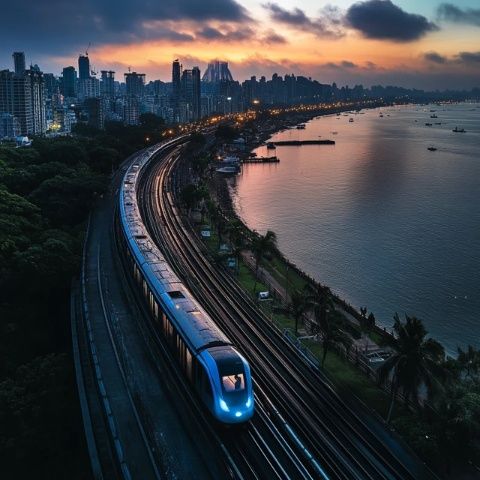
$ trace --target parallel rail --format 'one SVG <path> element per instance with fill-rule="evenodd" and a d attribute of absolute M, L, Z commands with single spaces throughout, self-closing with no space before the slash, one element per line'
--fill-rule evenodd
<path fill-rule="evenodd" d="M 309 446 L 308 452 L 304 456 L 304 463 L 314 475 L 320 478 L 411 479 L 428 478 L 432 475 L 418 460 L 403 453 L 403 459 L 399 460 L 394 449 L 398 446 L 377 424 L 370 424 L 336 393 L 328 381 L 310 366 L 261 312 L 229 273 L 213 265 L 195 233 L 184 225 L 180 214 L 175 206 L 176 180 L 180 174 L 174 170 L 180 153 L 175 151 L 161 163 L 152 163 L 141 178 L 138 193 L 143 218 L 150 233 L 179 275 L 186 283 L 199 300 L 203 301 L 204 307 L 242 351 L 251 363 L 259 400 L 270 402 L 287 425 L 280 428 L 289 430 Z M 312 461 L 306 462 L 308 455 Z"/>

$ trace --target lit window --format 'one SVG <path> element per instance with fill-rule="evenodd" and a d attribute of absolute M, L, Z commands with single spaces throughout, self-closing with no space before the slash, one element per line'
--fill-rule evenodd
<path fill-rule="evenodd" d="M 231 392 L 244 390 L 245 388 L 244 375 L 240 373 L 241 374 L 236 374 L 222 377 L 222 381 L 223 387 L 226 392 Z"/>

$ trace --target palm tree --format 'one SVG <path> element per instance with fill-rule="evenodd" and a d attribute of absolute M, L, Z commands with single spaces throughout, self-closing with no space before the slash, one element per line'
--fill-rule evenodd
<path fill-rule="evenodd" d="M 253 291 L 255 293 L 257 282 L 258 274 L 258 270 L 261 262 L 264 257 L 267 253 L 272 253 L 276 248 L 276 242 L 277 240 L 276 235 L 272 230 L 268 230 L 265 235 L 261 235 L 255 236 L 251 244 L 251 249 L 254 256 L 255 262 L 255 281 Z"/>
<path fill-rule="evenodd" d="M 352 341 L 349 335 L 342 330 L 343 322 L 339 314 L 335 311 L 334 304 L 331 292 L 329 288 L 320 285 L 315 288 L 308 284 L 305 289 L 308 293 L 306 300 L 307 305 L 312 308 L 313 313 L 322 337 L 322 346 L 323 350 L 322 363 L 323 368 L 327 355 L 330 350 L 335 347 L 341 345 L 347 350 L 351 347 Z"/>
<path fill-rule="evenodd" d="M 480 351 L 475 349 L 473 346 L 469 345 L 466 351 L 464 351 L 458 346 L 458 354 L 457 361 L 461 370 L 465 372 L 466 376 L 472 379 L 474 375 L 478 374 L 480 367 Z"/>
<path fill-rule="evenodd" d="M 298 336 L 298 326 L 299 320 L 301 320 L 306 310 L 307 306 L 305 299 L 305 296 L 300 293 L 295 291 L 291 296 L 291 300 L 288 306 L 288 311 L 290 315 L 294 318 L 295 322 L 295 335 Z"/>
<path fill-rule="evenodd" d="M 386 421 L 390 423 L 394 405 L 399 389 L 401 389 L 406 399 L 411 399 L 418 403 L 418 390 L 423 383 L 426 387 L 430 397 L 438 380 L 442 377 L 443 370 L 442 365 L 445 357 L 445 353 L 442 345 L 431 338 L 426 338 L 427 332 L 421 320 L 413 316 L 405 315 L 406 323 L 402 322 L 396 312 L 394 319 L 394 330 L 397 337 L 391 342 L 395 352 L 378 368 L 379 382 L 384 385 L 391 376 L 391 401 Z"/>
<path fill-rule="evenodd" d="M 232 220 L 228 225 L 229 238 L 233 248 L 233 253 L 235 257 L 236 261 L 236 272 L 238 275 L 240 262 L 241 253 L 245 245 L 245 240 L 244 236 L 243 227 L 239 220 Z"/>

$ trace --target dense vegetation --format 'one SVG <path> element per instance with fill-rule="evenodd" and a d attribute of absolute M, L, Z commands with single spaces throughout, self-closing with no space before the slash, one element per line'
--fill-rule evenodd
<path fill-rule="evenodd" d="M 71 352 L 69 300 L 71 278 L 78 274 L 86 219 L 96 199 L 108 187 L 109 176 L 130 153 L 160 139 L 163 131 L 163 121 L 146 114 L 139 127 L 126 127 L 111 123 L 103 133 L 80 125 L 75 136 L 52 139 L 35 139 L 31 148 L 16 148 L 0 145 L 0 451 L 1 477 L 7 479 L 35 478 L 40 479 L 86 479 L 90 475 L 77 396 Z"/>

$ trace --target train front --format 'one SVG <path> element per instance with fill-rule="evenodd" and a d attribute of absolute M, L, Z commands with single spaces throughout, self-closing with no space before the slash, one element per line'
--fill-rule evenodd
<path fill-rule="evenodd" d="M 215 390 L 213 410 L 217 419 L 223 423 L 228 424 L 236 424 L 245 422 L 253 416 L 254 410 L 254 401 L 250 368 L 247 361 L 232 347 L 216 347 L 208 350 L 215 363 L 217 372 L 212 374 L 218 380 L 214 382 L 215 386 Z"/>

